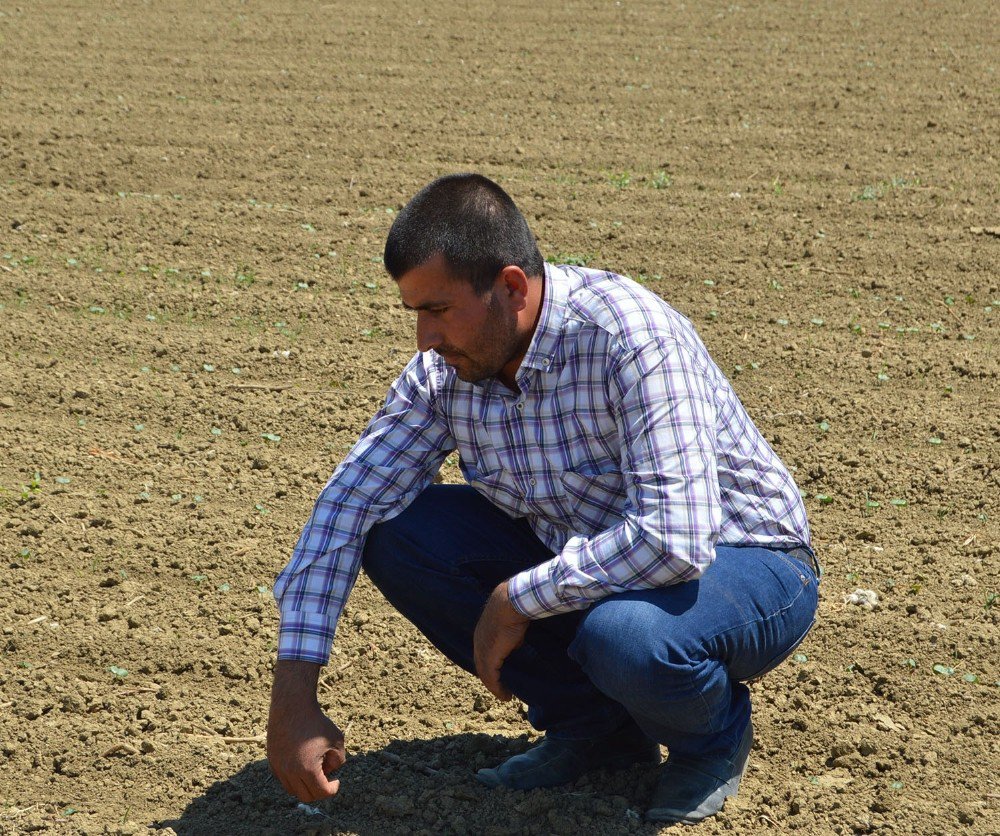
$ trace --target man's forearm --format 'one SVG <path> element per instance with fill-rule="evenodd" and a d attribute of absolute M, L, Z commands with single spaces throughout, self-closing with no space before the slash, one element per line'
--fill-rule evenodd
<path fill-rule="evenodd" d="M 277 705 L 287 710 L 289 706 L 301 705 L 303 701 L 315 702 L 319 675 L 322 666 L 317 663 L 298 660 L 279 660 L 275 663 L 271 697 L 272 709 Z"/>

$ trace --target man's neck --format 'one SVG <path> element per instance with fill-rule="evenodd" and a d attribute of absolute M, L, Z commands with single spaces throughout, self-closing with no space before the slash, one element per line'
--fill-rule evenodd
<path fill-rule="evenodd" d="M 497 377 L 507 388 L 516 393 L 521 390 L 516 382 L 516 374 L 526 354 L 537 329 L 543 307 L 545 288 L 544 274 L 541 276 L 529 278 L 525 306 L 518 314 L 518 321 L 517 326 L 519 337 L 516 352 L 510 361 L 502 368 Z"/>

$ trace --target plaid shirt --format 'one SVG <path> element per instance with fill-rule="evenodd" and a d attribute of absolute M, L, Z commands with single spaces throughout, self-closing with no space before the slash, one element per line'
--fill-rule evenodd
<path fill-rule="evenodd" d="M 358 574 L 365 535 L 372 525 L 401 513 L 431 482 L 445 456 L 456 449 L 467 482 L 512 517 L 524 517 L 555 556 L 509 580 L 514 608 L 533 619 L 587 607 L 594 601 L 623 591 L 668 585 L 699 577 L 714 559 L 716 542 L 790 547 L 810 543 L 804 504 L 791 476 L 750 419 L 726 378 L 711 358 L 690 322 L 657 296 L 628 279 L 607 272 L 547 265 L 540 320 L 516 377 L 519 394 L 493 379 L 480 386 L 461 381 L 434 351 L 416 354 L 390 389 L 385 403 L 323 489 L 288 564 L 274 586 L 280 609 L 279 657 L 326 663 L 339 615 Z"/>

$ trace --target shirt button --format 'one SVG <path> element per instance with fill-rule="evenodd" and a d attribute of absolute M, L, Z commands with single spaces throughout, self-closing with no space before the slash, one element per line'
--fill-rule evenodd
<path fill-rule="evenodd" d="M 546 367 L 549 366 L 550 362 L 547 358 L 542 361 L 542 365 Z"/>
<path fill-rule="evenodd" d="M 529 479 L 529 483 L 531 486 L 535 486 L 536 485 L 536 481 L 534 478 L 530 478 L 532 479 Z"/>
<path fill-rule="evenodd" d="M 518 403 L 517 401 L 516 408 L 519 410 L 523 410 L 524 406 L 524 402 L 519 401 Z"/>

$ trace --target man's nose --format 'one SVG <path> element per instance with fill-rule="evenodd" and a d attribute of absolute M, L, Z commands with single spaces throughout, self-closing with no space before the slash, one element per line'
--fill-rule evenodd
<path fill-rule="evenodd" d="M 422 352 L 436 348 L 442 341 L 439 329 L 434 324 L 430 315 L 424 311 L 418 311 L 417 315 L 416 336 L 418 350 Z"/>

